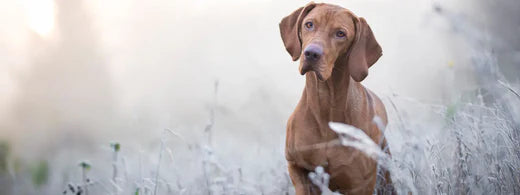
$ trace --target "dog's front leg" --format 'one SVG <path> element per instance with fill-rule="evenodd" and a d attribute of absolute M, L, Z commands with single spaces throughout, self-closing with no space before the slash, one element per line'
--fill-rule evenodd
<path fill-rule="evenodd" d="M 308 171 L 302 168 L 297 166 L 294 162 L 288 162 L 288 169 L 290 177 L 295 188 L 296 195 L 316 195 L 320 194 L 320 190 L 312 183 L 308 177 Z"/>

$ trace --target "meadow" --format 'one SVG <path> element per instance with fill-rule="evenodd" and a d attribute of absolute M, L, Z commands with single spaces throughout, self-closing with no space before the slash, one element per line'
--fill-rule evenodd
<path fill-rule="evenodd" d="M 297 73 L 279 40 L 277 21 L 302 2 L 283 3 L 279 6 L 264 2 L 245 3 L 231 2 L 201 6 L 199 1 L 181 4 L 152 5 L 107 3 L 96 1 L 88 5 L 66 1 L 56 1 L 63 11 L 57 20 L 61 37 L 49 42 L 30 34 L 25 54 L 14 52 L 2 64 L 18 61 L 28 64 L 25 68 L 5 66 L 8 81 L 1 93 L 13 94 L 0 105 L 0 188 L 0 194 L 121 194 L 144 195 L 173 194 L 294 194 L 284 157 L 285 123 L 300 95 L 304 80 Z M 426 1 L 401 7 L 402 13 L 394 13 L 388 10 L 394 2 L 354 2 L 350 5 L 366 16 L 386 52 L 382 60 L 372 68 L 368 79 L 363 84 L 374 91 L 384 102 L 390 121 L 387 127 L 380 126 L 388 140 L 392 156 L 386 156 L 356 130 L 341 124 L 332 124 L 340 135 L 341 147 L 354 147 L 372 156 L 391 171 L 392 179 L 399 194 L 520 194 L 520 81 L 516 75 L 520 73 L 518 54 L 515 43 L 508 40 L 499 28 L 482 28 L 497 21 L 490 15 L 489 24 L 476 22 L 473 17 L 481 8 L 457 7 L 456 3 Z M 310 176 L 325 194 L 334 194 L 326 186 L 328 174 L 318 167 Z M 386 21 L 388 15 L 407 21 L 402 30 L 391 30 L 397 24 Z M 222 50 L 236 51 L 242 54 L 227 58 L 220 56 Z M 207 25 L 216 29 L 217 35 L 206 36 Z M 273 61 L 266 61 L 258 52 L 265 52 Z M 144 13 L 147 23 L 132 13 Z M 228 20 L 221 28 L 214 24 Z M 501 0 L 503 6 L 516 4 Z M 122 7 L 131 11 L 112 11 Z M 120 21 L 119 15 L 124 15 L 128 20 Z M 177 29 L 188 24 L 196 27 Z M 510 57 L 502 54 L 512 51 Z"/>

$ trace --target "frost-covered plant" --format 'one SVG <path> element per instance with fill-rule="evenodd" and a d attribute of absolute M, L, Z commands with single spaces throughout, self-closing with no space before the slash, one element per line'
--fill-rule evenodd
<path fill-rule="evenodd" d="M 322 195 L 338 195 L 341 193 L 333 192 L 331 191 L 328 186 L 329 186 L 329 182 L 330 176 L 329 174 L 325 172 L 324 168 L 321 166 L 317 166 L 314 172 L 310 172 L 308 176 L 312 183 L 317 186 L 320 190 Z"/>
<path fill-rule="evenodd" d="M 118 187 L 118 183 L 117 179 L 118 175 L 118 166 L 117 168 L 118 162 L 118 154 L 120 150 L 120 143 L 116 142 L 111 142 L 110 145 L 113 151 L 112 167 L 113 169 L 112 179 L 112 183 L 114 186 L 114 193 L 117 194 L 118 194 L 120 188 Z"/>
<path fill-rule="evenodd" d="M 373 141 L 364 131 L 353 126 L 347 124 L 335 122 L 329 122 L 329 126 L 332 130 L 336 132 L 342 146 L 355 148 L 363 152 L 368 156 L 375 160 L 379 158 L 386 159 L 388 158 L 386 154 L 382 151 L 380 146 Z"/>

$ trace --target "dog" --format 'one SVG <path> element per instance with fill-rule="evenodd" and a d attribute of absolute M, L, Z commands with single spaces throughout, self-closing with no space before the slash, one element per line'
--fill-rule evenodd
<path fill-rule="evenodd" d="M 321 143 L 325 143 L 338 139 L 338 135 L 327 126 L 330 121 L 346 123 L 361 129 L 376 143 L 380 143 L 382 148 L 386 148 L 387 144 L 382 132 L 372 120 L 377 116 L 381 119 L 385 126 L 388 122 L 385 108 L 382 102 L 375 94 L 364 87 L 359 83 L 367 77 L 369 68 L 382 56 L 382 49 L 376 40 L 372 31 L 364 18 L 358 17 L 349 10 L 336 5 L 311 2 L 282 19 L 279 25 L 281 36 L 285 47 L 294 62 L 300 59 L 299 72 L 306 77 L 305 86 L 302 96 L 294 111 L 288 120 L 287 125 L 285 154 L 288 164 L 288 170 L 297 195 L 310 194 L 319 194 L 320 190 L 311 183 L 308 174 L 318 166 L 322 166 L 330 174 L 329 189 L 345 194 L 372 194 L 375 188 L 377 175 L 377 162 L 354 148 L 339 146 L 311 147 Z M 389 171 L 385 171 L 383 175 L 386 193 L 396 194 L 392 188 Z M 384 193 L 379 189 L 376 193 Z"/>

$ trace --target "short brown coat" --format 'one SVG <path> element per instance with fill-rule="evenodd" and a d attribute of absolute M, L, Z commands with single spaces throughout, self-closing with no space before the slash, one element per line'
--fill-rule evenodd
<path fill-rule="evenodd" d="M 301 99 L 287 122 L 286 147 L 286 158 L 288 162 L 290 176 L 298 195 L 305 194 L 318 194 L 319 190 L 314 186 L 308 178 L 308 173 L 318 166 L 323 166 L 330 175 L 330 189 L 345 194 L 373 194 L 376 182 L 377 162 L 354 148 L 328 145 L 324 147 L 314 147 L 321 144 L 329 142 L 338 138 L 335 132 L 330 129 L 328 125 L 330 121 L 346 123 L 363 130 L 377 144 L 382 138 L 384 147 L 386 143 L 382 133 L 372 121 L 375 116 L 380 117 L 386 126 L 387 118 L 385 107 L 378 97 L 359 83 L 367 76 L 369 67 L 373 65 L 382 55 L 382 51 L 365 19 L 356 16 L 348 10 L 335 5 L 325 4 L 317 4 L 312 2 L 298 9 L 281 21 L 280 28 L 282 39 L 286 48 L 294 61 L 300 59 L 300 72 L 306 75 L 306 83 Z M 302 50 L 311 43 L 323 46 L 324 53 L 323 58 L 317 63 L 310 65 L 303 59 Z M 346 31 L 347 37 L 335 39 L 332 34 L 336 28 Z M 316 29 L 306 30 L 304 25 L 307 20 L 312 21 L 316 25 Z M 311 71 L 307 72 L 301 70 L 306 66 L 313 66 Z M 391 184 L 390 175 L 386 172 L 387 183 Z"/>

